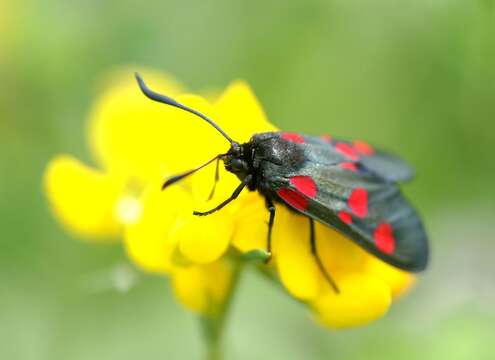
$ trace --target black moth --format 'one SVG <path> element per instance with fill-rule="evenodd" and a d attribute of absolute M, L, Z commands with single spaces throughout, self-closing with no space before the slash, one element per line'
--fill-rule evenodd
<path fill-rule="evenodd" d="M 317 252 L 314 225 L 315 220 L 337 230 L 380 259 L 396 267 L 407 271 L 416 272 L 424 270 L 428 260 L 428 243 L 424 228 L 418 215 L 401 193 L 397 183 L 412 179 L 412 170 L 402 161 L 396 157 L 375 149 L 360 141 L 352 142 L 328 137 L 315 137 L 286 132 L 267 132 L 253 135 L 249 142 L 241 144 L 233 140 L 216 124 L 204 115 L 148 88 L 140 76 L 136 73 L 136 78 L 142 91 L 149 99 L 176 107 L 199 116 L 218 130 L 232 144 L 227 153 L 220 154 L 201 166 L 173 177 L 164 183 L 163 189 L 213 162 L 217 162 L 216 184 L 218 177 L 218 162 L 222 160 L 227 171 L 234 173 L 242 181 L 230 197 L 214 208 L 205 212 L 193 212 L 199 216 L 208 215 L 220 209 L 238 197 L 245 186 L 251 191 L 258 191 L 264 196 L 269 215 L 267 242 L 267 252 L 271 255 L 271 235 L 276 210 L 274 202 L 284 204 L 294 211 L 308 217 L 309 222 L 311 250 L 319 267 L 333 289 L 338 293 L 337 285 L 325 269 Z"/>

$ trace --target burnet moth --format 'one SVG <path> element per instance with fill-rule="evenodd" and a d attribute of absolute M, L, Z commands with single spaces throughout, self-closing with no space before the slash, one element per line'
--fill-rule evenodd
<path fill-rule="evenodd" d="M 397 183 L 409 181 L 413 175 L 412 170 L 400 159 L 377 149 L 361 141 L 349 141 L 326 136 L 319 137 L 307 136 L 291 132 L 269 132 L 254 134 L 248 143 L 241 144 L 232 139 L 212 120 L 203 114 L 168 97 L 157 93 L 147 87 L 140 75 L 136 73 L 136 78 L 142 92 L 151 100 L 179 108 L 200 117 L 214 127 L 230 144 L 230 150 L 193 169 L 169 178 L 163 185 L 163 189 L 215 161 L 217 166 L 215 185 L 218 178 L 218 163 L 223 160 L 226 170 L 236 175 L 241 182 L 230 197 L 209 211 L 203 212 L 194 211 L 194 215 L 205 216 L 216 212 L 237 198 L 246 186 L 250 191 L 257 191 L 264 197 L 269 215 L 266 252 L 271 255 L 271 236 L 276 210 L 275 203 L 279 203 L 308 218 L 311 250 L 320 269 L 335 292 L 339 293 L 338 286 L 324 267 L 317 251 L 314 227 L 316 221 L 335 229 L 380 259 L 402 270 L 417 272 L 424 270 L 428 260 L 428 242 L 424 228 L 417 213 L 401 193 Z"/>

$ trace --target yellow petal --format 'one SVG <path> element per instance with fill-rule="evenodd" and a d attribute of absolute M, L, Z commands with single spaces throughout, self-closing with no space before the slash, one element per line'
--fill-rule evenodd
<path fill-rule="evenodd" d="M 265 207 L 264 200 L 258 193 L 249 191 L 245 189 L 238 198 L 219 211 L 219 216 L 227 223 L 227 219 L 231 219 L 234 223 L 233 230 L 234 232 L 231 239 L 240 251 L 248 251 L 254 249 L 266 249 L 266 241 L 268 213 Z M 240 180 L 234 175 L 228 172 L 224 169 L 223 164 L 220 164 L 219 180 L 214 193 L 214 197 L 210 200 L 207 200 L 213 188 L 214 180 L 215 166 L 211 166 L 197 173 L 193 177 L 192 182 L 193 192 L 195 200 L 195 209 L 202 211 L 213 208 L 223 201 L 230 197 L 233 192 L 240 184 Z"/>
<path fill-rule="evenodd" d="M 44 177 L 44 189 L 53 210 L 59 220 L 69 230 L 79 235 L 85 236 L 110 237 L 119 235 L 121 228 L 115 217 L 115 207 L 123 189 L 123 184 L 119 179 L 108 176 L 86 166 L 76 159 L 65 155 L 60 155 L 49 162 Z"/>
<path fill-rule="evenodd" d="M 194 199 L 197 210 L 206 210 L 213 207 L 231 196 L 233 192 L 238 186 L 240 184 L 240 180 L 233 174 L 226 171 L 222 161 L 219 165 L 219 180 L 216 185 L 214 195 L 214 197 L 208 200 L 213 188 L 215 181 L 215 164 L 213 163 L 209 166 L 199 171 L 193 175 L 191 180 Z M 231 213 L 237 209 L 238 201 L 235 201 L 220 211 L 227 211 Z M 248 193 L 247 189 L 241 194 L 246 194 Z"/>
<path fill-rule="evenodd" d="M 231 84 L 224 92 L 215 104 L 219 116 L 218 119 L 219 125 L 234 139 L 239 142 L 247 142 L 254 133 L 270 131 L 277 131 L 275 126 L 269 123 L 263 110 L 258 100 L 251 89 L 248 84 L 242 81 L 236 81 Z"/>
<path fill-rule="evenodd" d="M 234 246 L 242 252 L 246 252 L 257 249 L 266 250 L 267 244 L 267 238 L 268 228 L 267 224 L 269 217 L 269 213 L 265 206 L 264 200 L 261 195 L 255 192 L 250 192 L 244 197 L 238 200 L 239 208 L 235 215 L 236 223 L 232 243 Z"/>
<path fill-rule="evenodd" d="M 330 227 L 317 222 L 315 222 L 315 237 L 318 253 L 325 267 L 330 273 L 337 272 L 356 272 L 363 268 L 367 254 L 365 251 L 351 240 Z"/>
<path fill-rule="evenodd" d="M 233 233 L 239 230 L 239 220 L 244 218 L 243 208 L 250 203 L 243 200 L 251 194 L 246 188 L 238 198 L 216 213 L 205 217 L 192 216 L 184 221 L 183 225 L 176 234 L 180 239 L 180 248 L 183 254 L 193 262 L 205 263 L 215 260 L 224 253 L 233 237 Z M 223 164 L 220 164 L 220 176 L 215 189 L 214 196 L 208 200 L 213 188 L 215 176 L 215 166 L 213 165 L 200 171 L 193 176 L 191 181 L 194 200 L 194 209 L 200 211 L 206 211 L 215 207 L 223 201 L 229 198 L 241 182 L 238 178 L 224 169 Z"/>
<path fill-rule="evenodd" d="M 324 325 L 334 328 L 341 328 L 357 326 L 366 324 L 383 316 L 387 311 L 391 302 L 391 296 L 389 286 L 384 282 L 378 278 L 371 275 L 361 274 L 345 274 L 339 277 L 339 281 L 340 295 L 329 290 L 315 300 L 312 305 L 317 314 L 318 318 Z"/>
<path fill-rule="evenodd" d="M 151 186 L 145 193 L 143 200 L 144 209 L 141 218 L 134 224 L 129 225 L 126 229 L 124 240 L 125 245 L 128 256 L 140 267 L 147 271 L 161 273 L 166 273 L 170 271 L 172 267 L 172 256 L 177 245 L 176 240 L 171 234 L 179 219 L 187 213 L 191 213 L 192 204 L 190 195 L 179 186 L 172 186 L 164 191 L 160 191 L 160 186 Z"/>
<path fill-rule="evenodd" d="M 366 263 L 366 271 L 374 275 L 382 280 L 389 285 L 393 298 L 396 298 L 408 291 L 415 282 L 415 276 L 385 263 L 382 261 L 370 255 Z"/>
<path fill-rule="evenodd" d="M 176 268 L 173 274 L 172 281 L 174 292 L 178 300 L 187 308 L 192 311 L 200 313 L 213 313 L 217 311 L 219 306 L 223 303 L 231 285 L 232 275 L 232 270 L 230 264 L 225 260 L 215 262 L 205 265 L 199 265 L 182 268 Z"/>
<path fill-rule="evenodd" d="M 277 206 L 276 211 L 275 223 L 273 230 L 273 256 L 276 261 L 277 267 L 283 284 L 293 296 L 303 300 L 309 300 L 315 298 L 320 292 L 324 280 L 315 260 L 311 252 L 309 233 L 309 222 L 307 218 L 293 213 L 281 206 Z"/>
<path fill-rule="evenodd" d="M 110 171 L 147 183 L 154 181 L 158 177 L 168 175 L 191 168 L 219 152 L 219 147 L 215 148 L 214 143 L 221 144 L 224 151 L 227 144 L 215 130 L 204 121 L 191 114 L 173 107 L 151 101 L 142 94 L 130 72 L 125 81 L 105 89 L 90 114 L 89 138 L 94 154 L 103 166 Z M 174 85 L 153 73 L 148 74 L 144 73 L 144 78 L 154 90 L 176 97 L 180 101 L 209 115 L 213 111 L 206 101 L 200 98 L 191 96 L 178 96 Z"/>
<path fill-rule="evenodd" d="M 190 159 L 190 164 L 194 166 L 200 164 L 216 155 L 226 152 L 229 148 L 229 142 L 213 127 L 201 118 L 184 111 L 176 109 L 175 112 L 174 125 L 170 128 L 171 132 L 166 146 L 172 145 L 172 149 L 176 153 L 169 157 L 171 162 L 177 162 L 177 152 L 186 159 Z M 176 97 L 179 102 L 205 115 L 215 121 L 219 116 L 215 107 L 211 105 L 208 101 L 197 95 L 186 94 Z M 185 165 L 179 160 L 179 164 L 184 168 Z"/>
<path fill-rule="evenodd" d="M 223 213 L 218 212 L 204 217 L 200 217 L 192 215 L 183 218 L 172 236 L 178 242 L 181 253 L 192 262 L 201 264 L 213 262 L 223 255 L 227 249 L 231 239 L 233 231 L 233 223 L 230 217 Z"/>

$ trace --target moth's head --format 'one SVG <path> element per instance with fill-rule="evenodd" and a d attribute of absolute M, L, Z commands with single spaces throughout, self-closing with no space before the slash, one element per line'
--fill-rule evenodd
<path fill-rule="evenodd" d="M 248 159 L 246 159 L 246 155 L 243 146 L 236 142 L 232 142 L 230 150 L 222 158 L 224 162 L 226 170 L 235 174 L 241 179 L 248 175 L 250 168 Z"/>

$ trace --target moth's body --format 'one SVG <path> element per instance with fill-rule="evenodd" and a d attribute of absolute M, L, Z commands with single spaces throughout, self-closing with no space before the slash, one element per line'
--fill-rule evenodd
<path fill-rule="evenodd" d="M 349 142 L 342 140 L 332 140 L 284 132 L 268 132 L 256 134 L 246 143 L 233 146 L 223 158 L 227 170 L 237 175 L 241 182 L 248 180 L 246 186 L 252 191 L 257 191 L 267 199 L 284 205 L 296 212 L 307 216 L 314 220 L 334 228 L 383 260 L 399 268 L 411 271 L 423 271 L 427 261 L 427 247 L 426 236 L 422 225 L 414 210 L 400 193 L 397 182 L 410 180 L 412 172 L 407 165 L 397 158 L 383 152 L 379 152 L 361 143 L 369 153 L 354 151 Z M 390 232 L 385 239 L 383 235 L 375 235 L 380 226 Z M 366 203 L 362 199 L 360 204 L 359 194 L 366 194 Z M 356 199 L 349 203 L 354 193 Z"/>
<path fill-rule="evenodd" d="M 181 104 L 166 96 L 154 92 L 147 87 L 142 79 L 136 74 L 137 80 L 144 94 L 152 100 L 179 108 L 200 117 L 214 127 L 232 145 L 227 153 L 218 155 L 203 165 L 170 178 L 163 185 L 163 189 L 217 160 L 217 170 L 215 185 L 218 178 L 218 161 L 223 160 L 226 170 L 235 174 L 241 182 L 230 197 L 211 210 L 204 212 L 195 211 L 194 215 L 205 216 L 221 209 L 239 196 L 244 188 L 259 192 L 265 199 L 269 216 L 266 251 L 271 255 L 271 232 L 274 224 L 276 208 L 274 202 L 280 203 L 309 219 L 309 233 L 311 250 L 322 272 L 335 291 L 339 291 L 337 286 L 324 267 L 317 250 L 314 221 L 330 226 L 389 264 L 408 271 L 421 271 L 426 267 L 428 256 L 427 237 L 418 215 L 400 192 L 398 183 L 412 179 L 412 170 L 397 157 L 375 149 L 360 141 L 349 141 L 324 137 L 315 137 L 286 132 L 270 132 L 254 134 L 248 143 L 241 144 L 230 138 L 213 120 L 193 109 Z"/>
<path fill-rule="evenodd" d="M 273 186 L 277 182 L 274 176 L 278 170 L 282 170 L 286 173 L 291 170 L 297 171 L 304 163 L 306 158 L 304 154 L 304 150 L 292 143 L 284 140 L 275 132 L 268 132 L 254 135 L 249 142 L 242 144 L 238 147 L 232 147 L 224 158 L 225 169 L 236 175 L 241 181 L 245 180 L 246 176 L 251 175 L 251 180 L 246 186 L 252 191 L 259 191 L 262 195 L 270 197 L 280 202 Z"/>

